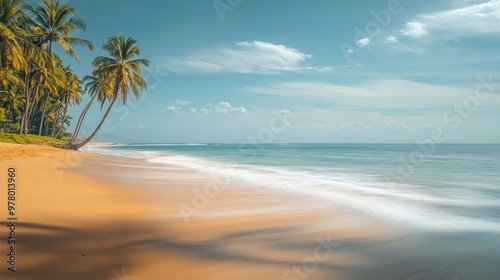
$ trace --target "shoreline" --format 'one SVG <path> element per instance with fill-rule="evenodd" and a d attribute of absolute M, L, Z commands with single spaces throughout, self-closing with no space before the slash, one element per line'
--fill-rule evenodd
<path fill-rule="evenodd" d="M 276 242 L 276 238 L 290 231 L 290 242 L 308 240 L 313 249 L 317 244 L 316 238 L 328 239 L 329 233 L 310 222 L 321 216 L 320 211 L 310 212 L 300 209 L 289 212 L 294 202 L 233 184 L 216 197 L 199 217 L 193 217 L 187 224 L 179 209 L 179 205 L 188 205 L 192 198 L 192 188 L 203 188 L 206 178 L 190 171 L 170 167 L 162 171 L 173 176 L 166 184 L 173 188 L 159 190 L 153 185 L 142 188 L 113 179 L 110 173 L 130 174 L 133 166 L 113 168 L 112 164 L 123 163 L 124 158 L 95 155 L 36 145 L 7 145 L 11 154 L 22 157 L 1 161 L 2 169 L 15 166 L 19 180 L 18 189 L 17 255 L 19 260 L 14 278 L 1 262 L 0 277 L 6 279 L 111 279 L 125 273 L 138 279 L 158 279 L 158 275 L 169 275 L 170 279 L 253 279 L 257 277 L 268 279 L 281 279 L 283 273 L 289 269 L 296 259 L 300 260 L 308 254 L 274 252 L 270 259 L 260 255 L 268 249 L 261 242 Z M 1 193 L 0 200 L 2 207 L 8 199 Z M 312 279 L 324 279 L 319 272 Z M 279 200 L 284 206 L 280 208 L 275 205 Z M 319 232 L 313 236 L 307 230 Z M 340 235 L 349 236 L 353 231 L 348 232 Z M 98 170 L 104 171 L 102 175 L 96 174 Z M 7 147 L 0 144 L 0 149 Z"/>
<path fill-rule="evenodd" d="M 229 182 L 217 191 L 210 175 L 171 165 L 150 163 L 140 159 L 90 154 L 42 146 L 8 145 L 0 144 L 0 150 L 8 149 L 12 156 L 23 155 L 16 159 L 0 161 L 3 173 L 11 166 L 16 168 L 18 177 L 18 204 L 17 243 L 18 270 L 14 275 L 7 271 L 7 264 L 2 258 L 7 255 L 4 239 L 0 239 L 0 279 L 122 279 L 306 279 L 395 279 L 445 279 L 457 276 L 475 280 L 480 273 L 485 273 L 483 279 L 496 279 L 494 263 L 498 256 L 498 236 L 482 234 L 480 240 L 467 233 L 443 233 L 409 232 L 390 226 L 382 220 L 369 219 L 351 210 L 326 204 L 310 198 L 259 189 L 235 180 Z M 0 237 L 6 236 L 7 220 L 1 220 Z M 6 192 L 1 192 L 0 197 L 1 209 L 6 205 Z M 184 211 L 191 214 L 188 221 Z"/>

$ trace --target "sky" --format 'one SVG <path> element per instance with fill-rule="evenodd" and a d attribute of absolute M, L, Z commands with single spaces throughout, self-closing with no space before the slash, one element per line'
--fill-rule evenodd
<path fill-rule="evenodd" d="M 107 37 L 121 33 L 136 39 L 142 51 L 141 56 L 152 61 L 152 66 L 142 72 L 150 87 L 137 102 L 131 98 L 126 105 L 119 104 L 113 110 L 106 124 L 95 140 L 125 143 L 325 143 L 500 143 L 500 0 L 368 0 L 315 0 L 311 1 L 295 0 L 89 0 L 83 1 L 69 0 L 78 15 L 87 23 L 88 30 L 74 35 L 93 41 L 96 46 L 94 51 L 78 47 L 81 64 L 68 57 L 64 59 L 81 77 L 92 72 L 91 60 L 96 56 L 106 54 L 100 49 Z M 82 136 L 91 132 L 103 114 L 95 104 L 84 123 Z M 76 120 L 89 98 L 85 96 L 83 104 L 70 109 L 70 114 Z M 57 46 L 56 52 L 63 53 Z"/>

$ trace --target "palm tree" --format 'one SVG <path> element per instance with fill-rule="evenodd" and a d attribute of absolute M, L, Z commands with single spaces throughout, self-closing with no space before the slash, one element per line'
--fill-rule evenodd
<path fill-rule="evenodd" d="M 76 125 L 75 131 L 72 136 L 70 142 L 74 142 L 77 138 L 79 133 L 85 117 L 88 111 L 96 98 L 101 102 L 101 110 L 106 100 L 111 99 L 114 91 L 113 88 L 113 83 L 108 83 L 104 81 L 102 77 L 99 77 L 97 73 L 93 73 L 92 77 L 88 75 L 81 80 L 85 83 L 85 91 L 89 92 L 92 98 L 88 103 L 82 112 L 80 116 Z"/>
<path fill-rule="evenodd" d="M 61 89 L 62 80 L 59 73 L 63 63 L 58 56 L 53 53 L 52 47 L 55 42 L 62 47 L 64 51 L 79 61 L 78 57 L 73 47 L 78 44 L 93 49 L 93 44 L 89 41 L 83 39 L 72 37 L 73 33 L 80 30 L 86 31 L 86 25 L 80 18 L 76 17 L 74 8 L 57 0 L 45 0 L 38 6 L 31 6 L 22 0 L 0 0 L 0 105 L 6 110 L 8 122 L 19 126 L 19 133 L 24 134 L 35 130 L 41 135 L 44 125 L 52 130 L 55 136 L 63 133 L 65 128 L 64 122 L 67 120 L 68 106 L 80 102 L 83 91 L 79 85 L 79 80 L 77 76 L 72 77 L 72 85 L 66 85 Z"/>
<path fill-rule="evenodd" d="M 120 99 L 125 104 L 130 93 L 133 93 L 138 101 L 142 92 L 147 89 L 147 83 L 141 75 L 142 68 L 141 65 L 148 67 L 150 64 L 149 60 L 143 59 L 136 59 L 136 56 L 140 55 L 140 48 L 136 45 L 137 41 L 132 38 L 126 38 L 121 34 L 108 38 L 103 48 L 111 57 L 106 57 L 100 56 L 94 59 L 93 64 L 96 68 L 95 73 L 97 76 L 102 77 L 104 83 L 113 83 L 113 95 L 109 106 L 101 121 L 93 133 L 86 139 L 80 143 L 71 143 L 68 147 L 77 150 L 89 142 L 97 133 L 103 124 L 110 112 L 117 99 Z"/>
<path fill-rule="evenodd" d="M 10 70 L 19 71 L 26 66 L 26 62 L 24 58 L 20 42 L 21 42 L 24 34 L 21 28 L 22 22 L 26 19 L 26 15 L 20 8 L 21 0 L 0 0 L 0 79 L 1 83 L 4 87 L 11 82 L 21 82 L 17 75 L 13 74 Z"/>
<path fill-rule="evenodd" d="M 78 17 L 74 16 L 75 10 L 67 4 L 62 4 L 57 0 L 44 0 L 42 6 L 34 7 L 26 3 L 23 7 L 31 14 L 32 18 L 28 18 L 26 26 L 30 28 L 30 37 L 39 47 L 48 44 L 47 50 L 49 59 L 52 59 L 52 48 L 53 42 L 57 42 L 64 50 L 67 53 L 79 61 L 78 56 L 72 46 L 76 44 L 86 46 L 92 50 L 94 45 L 89 41 L 84 39 L 71 37 L 70 34 L 77 31 L 78 29 L 86 31 L 86 24 Z M 26 134 L 28 129 L 28 113 L 26 110 L 21 123 L 21 133 Z M 29 85 L 30 81 L 29 70 L 31 62 L 28 62 L 28 74 L 26 78 L 26 89 L 27 103 L 29 103 L 30 98 Z M 30 104 L 27 104 L 27 109 Z"/>
<path fill-rule="evenodd" d="M 45 76 L 42 82 L 42 87 L 40 97 L 40 103 L 43 97 L 44 99 L 43 106 L 43 110 L 41 107 L 41 114 L 38 135 L 42 135 L 42 131 L 44 124 L 45 119 L 48 105 L 50 101 L 57 97 L 58 89 L 62 88 L 66 80 L 66 73 L 65 69 L 62 65 L 62 60 L 57 62 L 54 69 L 54 73 L 50 75 Z"/>
<path fill-rule="evenodd" d="M 47 106 L 50 100 L 51 99 L 53 98 L 51 92 L 47 90 L 44 90 L 42 98 L 46 98 L 45 99 L 43 102 L 43 108 L 41 112 L 38 134 L 40 136 L 42 135 L 42 131 L 45 121 L 45 117 L 47 110 Z"/>
<path fill-rule="evenodd" d="M 27 68 L 26 66 L 19 76 L 23 78 L 25 101 L 25 108 L 22 116 L 20 134 L 28 134 L 28 126 L 30 109 L 32 108 L 32 101 L 34 98 L 32 90 L 36 90 L 36 85 L 33 84 L 32 79 L 34 77 L 38 70 L 47 67 L 47 71 L 53 71 L 53 67 L 52 63 L 47 63 L 52 60 L 44 49 L 47 49 L 34 44 L 29 40 L 24 40 L 22 50 L 23 48 L 23 55 L 27 63 Z"/>
<path fill-rule="evenodd" d="M 23 80 L 19 75 L 21 71 L 27 69 L 27 63 L 23 51 L 23 43 L 25 43 L 25 33 L 21 26 L 23 25 L 27 18 L 26 14 L 20 9 L 21 0 L 0 0 L 0 84 L 3 90 L 13 84 L 24 84 Z M 29 106 L 25 106 L 26 115 Z M 23 116 L 23 125 L 24 127 L 25 116 Z"/>
<path fill-rule="evenodd" d="M 73 118 L 71 115 L 67 115 L 62 119 L 62 123 L 63 127 L 69 127 L 71 124 L 71 122 Z"/>
<path fill-rule="evenodd" d="M 14 120 L 21 115 L 21 110 L 24 102 L 23 95 L 19 93 L 21 86 L 17 84 L 12 84 L 5 89 L 7 90 L 0 90 L 0 107 L 6 109 L 6 115 L 8 120 Z"/>
<path fill-rule="evenodd" d="M 68 66 L 66 74 L 67 78 L 64 86 L 62 99 L 63 105 L 63 114 L 61 120 L 61 124 L 59 130 L 52 137 L 57 138 L 64 128 L 64 122 L 66 118 L 68 109 L 70 105 L 79 105 L 82 100 L 82 96 L 85 92 L 81 86 L 81 82 L 76 74 L 74 74 Z M 57 125 L 54 126 L 57 127 Z"/>
<path fill-rule="evenodd" d="M 43 123 L 43 114 L 45 113 L 46 105 L 50 97 L 52 97 L 52 93 L 57 91 L 58 87 L 63 86 L 63 79 L 61 79 L 61 73 L 62 71 L 64 76 L 62 65 L 62 61 L 57 55 L 52 55 L 56 58 L 51 59 L 48 63 L 46 60 L 44 65 L 38 65 L 33 62 L 33 73 L 30 80 L 32 84 L 33 90 L 32 97 L 30 103 L 30 109 L 28 113 L 28 125 L 31 121 L 31 118 L 38 108 L 40 103 L 44 97 L 49 97 L 49 98 L 45 98 L 44 107 L 41 120 Z M 57 61 L 56 65 L 50 66 L 53 60 Z"/>
<path fill-rule="evenodd" d="M 40 42 L 38 43 L 41 45 L 48 43 L 49 46 L 48 51 L 51 55 L 53 42 L 57 42 L 64 50 L 67 53 L 79 61 L 79 58 L 72 46 L 73 45 L 78 45 L 87 46 L 91 51 L 94 47 L 92 42 L 84 39 L 71 37 L 70 34 L 79 30 L 86 31 L 86 25 L 83 20 L 78 17 L 74 16 L 74 8 L 66 4 L 62 4 L 58 1 L 50 0 L 44 0 L 42 5 L 35 8 L 29 4 L 25 4 L 26 11 L 29 11 L 32 16 L 30 23 L 38 31 L 35 36 L 39 37 Z"/>

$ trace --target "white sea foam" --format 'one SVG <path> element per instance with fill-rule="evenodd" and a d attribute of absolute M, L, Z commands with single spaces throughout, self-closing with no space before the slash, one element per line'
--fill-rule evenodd
<path fill-rule="evenodd" d="M 127 146 L 138 146 L 159 147 L 174 147 L 191 146 L 206 146 L 210 144 L 187 143 L 181 144 L 156 144 L 152 143 L 154 144 L 130 144 Z"/>
<path fill-rule="evenodd" d="M 90 147 L 85 147 L 80 150 L 80 151 L 93 154 L 97 154 L 111 156 L 117 156 L 135 158 L 140 158 L 144 159 L 148 158 L 151 154 L 151 152 L 145 151 L 128 150 L 116 149 L 110 149 L 106 147 L 102 146 L 88 146 Z"/>
<path fill-rule="evenodd" d="M 446 208 L 471 209 L 479 207 L 500 207 L 500 201 L 490 197 L 478 197 L 475 192 L 471 194 L 464 190 L 445 196 L 438 194 L 425 186 L 406 184 L 388 184 L 370 177 L 365 177 L 334 172 L 333 173 L 321 172 L 317 173 L 290 168 L 251 165 L 245 164 L 232 164 L 191 156 L 158 152 L 151 152 L 123 150 L 114 150 L 103 148 L 96 148 L 89 152 L 117 156 L 125 156 L 144 159 L 151 163 L 172 165 L 210 174 L 214 177 L 230 178 L 232 182 L 243 182 L 254 186 L 297 195 L 323 199 L 333 204 L 351 208 L 371 216 L 405 225 L 422 228 L 426 230 L 447 231 L 487 231 L 500 232 L 500 223 L 479 218 L 462 216 Z"/>

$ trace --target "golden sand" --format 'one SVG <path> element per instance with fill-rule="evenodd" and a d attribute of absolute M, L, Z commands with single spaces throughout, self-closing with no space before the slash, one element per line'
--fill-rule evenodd
<path fill-rule="evenodd" d="M 354 267 L 365 263 L 363 256 L 345 252 L 340 248 L 320 249 L 320 242 L 361 239 L 390 238 L 380 229 L 360 223 L 342 227 L 342 213 L 325 212 L 299 200 L 242 186 L 232 183 L 208 200 L 210 202 L 187 222 L 181 211 L 182 205 L 192 207 L 195 189 L 203 190 L 207 178 L 189 171 L 171 167 L 161 170 L 167 179 L 159 180 L 157 187 L 146 188 L 131 177 L 121 180 L 112 180 L 118 173 L 125 177 L 133 172 L 133 167 L 112 167 L 108 163 L 125 160 L 41 146 L 0 144 L 1 162 L 0 223 L 6 225 L 6 177 L 8 167 L 16 167 L 17 181 L 17 215 L 16 274 L 7 270 L 6 226 L 0 230 L 0 279 L 70 279 L 74 280 L 105 279 L 121 280 L 192 279 L 295 279 L 291 271 L 294 265 L 302 265 L 312 258 L 317 263 L 308 272 L 300 271 L 310 279 L 343 279 L 338 267 Z M 136 182 L 127 185 L 121 181 Z M 85 174 L 101 174 L 92 177 Z"/>

